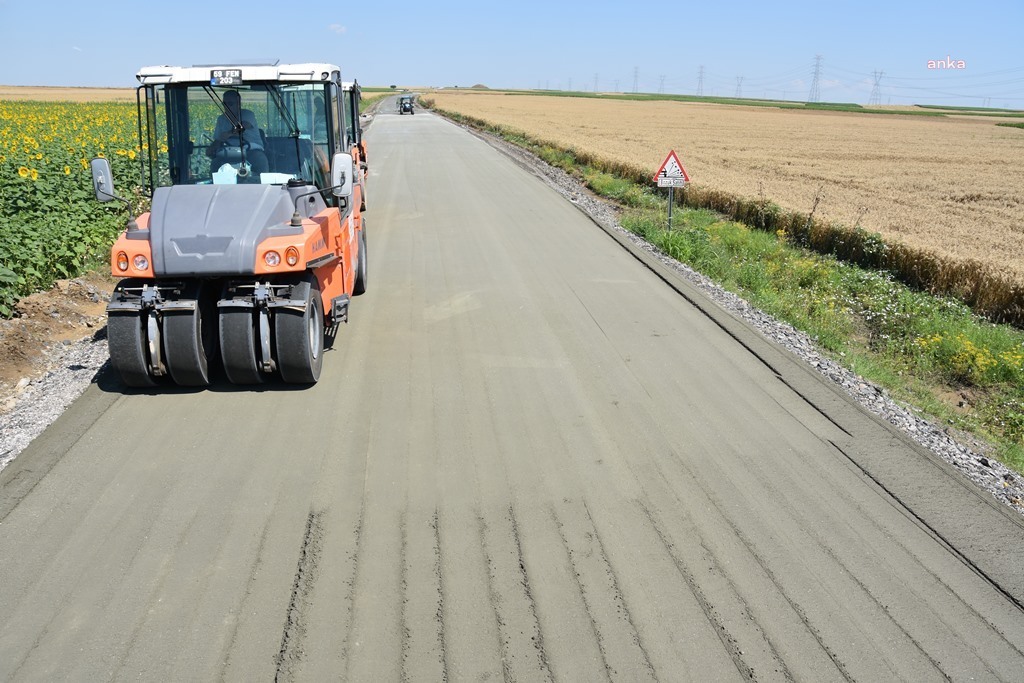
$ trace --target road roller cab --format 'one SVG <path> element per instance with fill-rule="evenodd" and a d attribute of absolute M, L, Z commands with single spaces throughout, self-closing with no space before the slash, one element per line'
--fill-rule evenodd
<path fill-rule="evenodd" d="M 116 286 L 108 311 L 108 336 L 112 363 L 129 386 L 151 386 L 167 381 L 189 386 L 209 385 L 219 364 L 230 382 L 254 385 L 275 374 L 287 382 L 310 384 L 319 379 L 325 342 L 347 318 L 350 297 L 366 290 L 365 202 L 366 160 L 358 114 L 359 85 L 342 83 L 338 66 L 322 63 L 142 68 L 137 75 L 143 189 L 151 198 L 151 209 L 130 222 L 111 250 L 111 273 L 124 279 Z M 116 198 L 108 162 L 93 160 L 93 176 L 97 199 L 105 201 Z"/>

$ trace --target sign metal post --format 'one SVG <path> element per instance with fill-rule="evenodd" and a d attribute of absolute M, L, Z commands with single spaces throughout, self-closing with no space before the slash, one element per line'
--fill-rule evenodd
<path fill-rule="evenodd" d="M 674 201 L 674 191 L 676 187 L 684 188 L 690 179 L 674 150 L 671 150 L 663 163 L 654 177 L 658 187 L 669 187 L 668 204 L 668 229 L 672 230 L 672 213 Z"/>

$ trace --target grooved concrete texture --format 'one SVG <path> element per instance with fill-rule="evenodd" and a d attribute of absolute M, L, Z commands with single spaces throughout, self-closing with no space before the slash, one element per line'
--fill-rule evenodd
<path fill-rule="evenodd" d="M 383 107 L 369 134 L 369 292 L 355 300 L 315 387 L 300 391 L 274 384 L 253 392 L 221 383 L 209 390 L 124 394 L 110 377 L 94 387 L 0 476 L 0 679 L 23 680 L 518 680 L 847 680 L 1018 679 L 1024 670 L 1021 572 L 1024 536 L 1020 521 L 695 293 L 641 262 L 544 185 L 482 141 L 425 111 L 401 118 Z"/>

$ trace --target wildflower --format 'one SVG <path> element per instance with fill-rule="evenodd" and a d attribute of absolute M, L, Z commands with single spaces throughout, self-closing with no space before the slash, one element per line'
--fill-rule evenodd
<path fill-rule="evenodd" d="M 69 175 L 71 174 L 71 170 L 70 166 L 66 165 L 64 167 L 64 173 L 65 175 Z"/>
<path fill-rule="evenodd" d="M 31 178 L 33 181 L 37 180 L 39 175 L 37 170 L 33 168 L 30 172 Z"/>
<path fill-rule="evenodd" d="M 18 171 L 19 176 L 23 178 L 28 176 L 29 174 L 29 170 L 27 167 L 21 166 Z"/>

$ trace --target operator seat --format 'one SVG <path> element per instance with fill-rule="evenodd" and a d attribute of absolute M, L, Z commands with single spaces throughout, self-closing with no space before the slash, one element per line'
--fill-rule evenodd
<path fill-rule="evenodd" d="M 216 172 L 225 164 L 230 164 L 234 165 L 239 164 L 243 161 L 243 145 L 245 149 L 247 160 L 255 173 L 261 172 L 256 169 L 259 164 L 254 164 L 252 159 L 248 158 L 249 152 L 249 143 L 243 140 L 239 140 L 239 136 L 231 136 L 226 144 L 222 145 L 216 152 L 211 161 L 210 171 L 211 175 Z M 258 129 L 263 144 L 264 154 L 268 148 L 266 135 L 263 129 Z"/>

